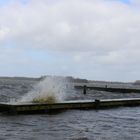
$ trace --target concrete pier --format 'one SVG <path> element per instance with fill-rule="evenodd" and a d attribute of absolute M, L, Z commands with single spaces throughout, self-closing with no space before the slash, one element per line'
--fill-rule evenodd
<path fill-rule="evenodd" d="M 91 86 L 85 85 L 75 85 L 75 88 L 78 89 L 83 89 L 84 90 L 85 89 L 84 86 L 86 86 L 86 90 L 87 89 L 101 91 L 113 92 L 124 93 L 140 93 L 140 89 L 130 88 L 122 88 L 108 87 L 107 85 L 104 87 Z"/>
<path fill-rule="evenodd" d="M 105 109 L 117 107 L 130 106 L 140 106 L 140 98 L 129 98 L 125 99 L 114 99 L 94 100 L 81 100 L 71 101 L 67 101 L 60 103 L 46 104 L 48 103 L 19 103 L 15 104 L 1 103 L 0 106 L 0 112 L 2 112 L 10 114 L 32 114 L 47 113 L 51 111 L 52 112 L 63 110 L 74 109 L 96 109 L 94 110 L 101 109 Z"/>

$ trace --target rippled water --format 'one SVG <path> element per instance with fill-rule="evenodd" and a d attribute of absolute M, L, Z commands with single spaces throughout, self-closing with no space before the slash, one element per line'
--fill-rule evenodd
<path fill-rule="evenodd" d="M 64 140 L 62 139 L 71 140 L 119 140 L 117 139 L 124 140 L 140 140 L 140 107 L 134 107 L 130 108 L 126 107 L 125 108 L 121 108 L 105 110 L 93 111 L 95 110 L 72 110 L 66 111 L 53 115 L 46 114 L 42 115 L 23 115 L 11 116 L 0 114 L 0 140 L 20 140 L 18 139 L 25 140 Z M 19 98 L 27 92 L 31 90 L 36 81 L 16 80 L 8 80 L 0 79 L 0 101 L 7 101 L 11 98 Z M 89 91 L 85 97 L 79 89 L 75 97 L 73 96 L 69 97 L 72 99 L 84 99 L 107 98 L 113 98 L 134 97 L 140 97 L 140 94 L 122 94 L 105 92 Z"/>

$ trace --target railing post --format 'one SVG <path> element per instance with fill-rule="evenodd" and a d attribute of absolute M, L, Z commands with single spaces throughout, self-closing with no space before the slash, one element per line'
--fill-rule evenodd
<path fill-rule="evenodd" d="M 85 84 L 83 87 L 83 94 L 85 95 L 87 92 L 87 86 Z"/>
<path fill-rule="evenodd" d="M 95 99 L 95 109 L 99 109 L 100 107 L 100 100 L 99 99 Z"/>

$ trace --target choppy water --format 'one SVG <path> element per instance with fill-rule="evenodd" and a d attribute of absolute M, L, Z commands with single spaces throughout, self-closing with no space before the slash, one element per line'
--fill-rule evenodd
<path fill-rule="evenodd" d="M 121 140 L 140 140 L 140 107 L 134 107 L 130 108 L 126 106 L 125 108 L 121 108 L 105 110 L 96 111 L 92 110 L 71 110 L 63 112 L 53 115 L 46 114 L 42 115 L 27 115 L 9 116 L 0 114 L 0 140 L 20 140 L 18 139 L 25 140 L 64 140 L 62 139 L 71 140 L 116 140 L 120 139 Z M 27 92 L 31 90 L 36 81 L 20 80 L 10 80 L 0 79 L 0 101 L 9 101 L 10 98 L 14 98 L 18 99 Z M 89 91 L 85 97 L 80 90 L 78 90 L 76 96 L 70 96 L 71 99 L 79 99 L 112 98 L 135 97 L 140 97 L 140 94 L 122 94 L 105 92 Z"/>

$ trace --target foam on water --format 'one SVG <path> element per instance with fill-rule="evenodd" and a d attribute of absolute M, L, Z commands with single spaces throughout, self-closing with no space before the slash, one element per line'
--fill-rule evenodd
<path fill-rule="evenodd" d="M 53 97 L 55 101 L 58 102 L 64 101 L 66 99 L 69 92 L 72 88 L 72 83 L 71 85 L 69 81 L 67 80 L 69 79 L 64 78 L 60 77 L 62 78 L 56 77 L 48 77 L 46 78 L 38 83 L 38 84 L 34 86 L 33 90 L 32 90 L 22 97 L 18 102 L 31 102 L 35 99 L 41 99 L 43 100 L 51 97 L 51 100 Z"/>

